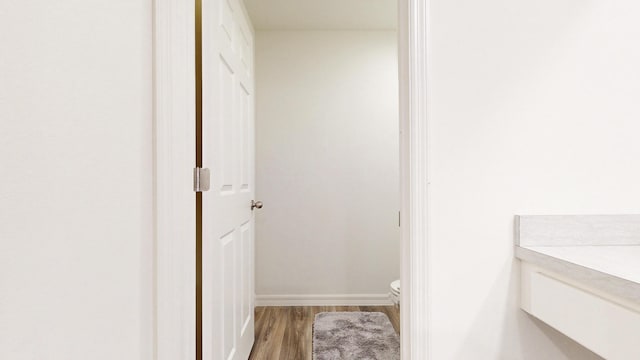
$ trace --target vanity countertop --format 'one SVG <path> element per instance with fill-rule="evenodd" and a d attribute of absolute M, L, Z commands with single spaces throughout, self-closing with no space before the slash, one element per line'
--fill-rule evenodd
<path fill-rule="evenodd" d="M 524 215 L 516 216 L 515 256 L 519 259 L 601 290 L 640 304 L 640 214 L 625 214 L 621 215 Z"/>
<path fill-rule="evenodd" d="M 567 245 L 563 246 L 516 246 L 515 253 L 516 257 L 524 261 L 546 268 L 557 273 L 591 285 L 602 290 L 632 301 L 640 303 L 640 245 Z"/>

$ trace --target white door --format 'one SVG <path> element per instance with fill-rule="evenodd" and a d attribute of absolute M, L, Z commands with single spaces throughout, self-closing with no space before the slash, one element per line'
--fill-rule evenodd
<path fill-rule="evenodd" d="M 203 275 L 202 279 L 203 299 L 203 359 L 246 360 L 250 353 L 254 338 L 254 221 L 251 206 L 254 195 L 254 134 L 253 31 L 241 0 L 204 0 L 202 5 L 203 143 L 203 166 L 211 169 L 211 189 L 203 194 L 203 242 L 202 247 Z"/>

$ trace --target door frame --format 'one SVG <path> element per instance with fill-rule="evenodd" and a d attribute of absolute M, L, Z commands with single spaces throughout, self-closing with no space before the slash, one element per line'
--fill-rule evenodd
<path fill-rule="evenodd" d="M 196 196 L 193 190 L 193 169 L 195 165 L 196 136 L 195 103 L 195 2 L 179 0 L 154 0 L 153 26 L 154 38 L 154 175 L 155 211 L 154 215 L 155 229 L 155 295 L 155 360 L 195 359 L 196 349 L 195 295 L 196 269 L 195 257 L 196 251 Z"/>
<path fill-rule="evenodd" d="M 159 360 L 196 359 L 195 284 L 196 195 L 193 191 L 193 170 L 195 163 L 196 136 L 195 131 L 195 1 L 171 0 L 154 0 L 154 183 L 155 263 L 155 358 Z M 430 239 L 428 230 L 429 138 L 429 26 L 429 0 L 398 0 L 399 73 L 400 85 L 401 222 L 402 226 L 401 274 L 402 288 L 401 308 L 402 360 L 430 360 L 430 324 Z"/>
<path fill-rule="evenodd" d="M 429 14 L 430 0 L 398 0 L 398 17 L 400 101 L 401 205 L 402 240 L 401 245 L 401 351 L 403 360 L 430 360 L 430 316 L 431 302 L 430 277 L 431 273 L 428 200 L 429 196 L 429 125 L 430 119 L 429 66 Z"/>

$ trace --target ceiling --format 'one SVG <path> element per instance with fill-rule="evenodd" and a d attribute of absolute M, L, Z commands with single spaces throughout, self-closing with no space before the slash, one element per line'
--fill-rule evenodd
<path fill-rule="evenodd" d="M 357 30 L 384 29 L 388 30 L 396 28 L 397 0 L 244 0 L 246 6 L 256 30 Z"/>

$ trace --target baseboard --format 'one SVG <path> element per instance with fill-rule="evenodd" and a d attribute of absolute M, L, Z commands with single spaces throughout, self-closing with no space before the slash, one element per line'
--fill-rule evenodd
<path fill-rule="evenodd" d="M 393 305 L 388 293 L 383 294 L 339 294 L 293 295 L 256 295 L 256 306 L 384 306 Z"/>

